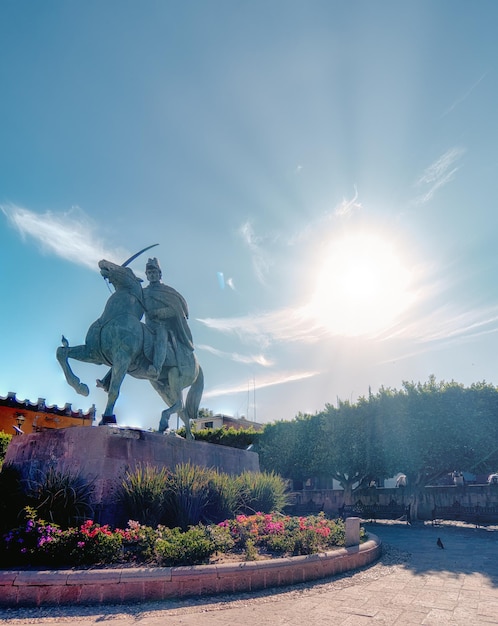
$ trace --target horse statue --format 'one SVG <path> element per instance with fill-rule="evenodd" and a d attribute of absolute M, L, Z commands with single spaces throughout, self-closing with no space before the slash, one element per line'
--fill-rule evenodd
<path fill-rule="evenodd" d="M 106 260 L 101 260 L 98 265 L 102 276 L 114 286 L 115 292 L 109 297 L 101 317 L 90 326 L 84 344 L 70 347 L 66 338 L 62 336 L 62 345 L 57 348 L 56 355 L 68 382 L 80 395 L 88 396 L 89 388 L 72 372 L 68 358 L 83 362 L 110 366 L 110 370 L 102 380 L 97 380 L 97 385 L 105 390 L 108 395 L 106 407 L 99 425 L 116 423 L 114 409 L 124 377 L 128 374 L 139 379 L 147 379 L 168 407 L 162 412 L 158 431 L 164 433 L 168 428 L 170 416 L 175 413 L 181 418 L 185 426 L 187 439 L 193 439 L 190 422 L 197 417 L 204 385 L 203 372 L 192 350 L 184 349 L 179 342 L 175 346 L 175 354 L 166 359 L 159 373 L 151 378 L 150 370 L 153 359 L 155 336 L 148 326 L 140 321 L 146 310 L 141 281 L 126 264 L 120 266 Z M 188 386 L 189 390 L 184 403 L 183 392 Z"/>

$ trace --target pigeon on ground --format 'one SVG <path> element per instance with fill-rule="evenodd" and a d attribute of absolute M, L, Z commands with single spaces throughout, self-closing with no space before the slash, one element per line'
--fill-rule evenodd
<path fill-rule="evenodd" d="M 437 540 L 437 546 L 442 549 L 444 549 L 444 547 L 443 543 L 439 537 Z"/>

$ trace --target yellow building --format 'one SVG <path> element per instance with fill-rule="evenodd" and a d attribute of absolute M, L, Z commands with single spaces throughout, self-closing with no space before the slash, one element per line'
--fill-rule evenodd
<path fill-rule="evenodd" d="M 95 404 L 85 413 L 81 410 L 73 411 L 70 403 L 66 403 L 62 409 L 56 406 L 46 406 L 44 398 L 39 398 L 36 403 L 32 403 L 28 400 L 18 401 L 14 392 L 9 392 L 6 398 L 0 397 L 0 429 L 9 434 L 19 434 L 36 432 L 46 429 L 55 429 L 79 426 L 91 426 L 95 418 Z"/>

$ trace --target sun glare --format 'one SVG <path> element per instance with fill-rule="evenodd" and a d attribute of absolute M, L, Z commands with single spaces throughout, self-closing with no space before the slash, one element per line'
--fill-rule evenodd
<path fill-rule="evenodd" d="M 402 257 L 388 241 L 377 235 L 369 233 L 362 233 L 342 237 L 331 242 L 320 262 L 320 266 L 316 276 L 315 288 L 308 308 L 309 314 L 319 324 L 332 333 L 349 336 L 369 335 L 376 334 L 392 326 L 403 311 L 407 309 L 414 299 L 414 295 L 410 290 L 412 274 L 403 263 Z"/>

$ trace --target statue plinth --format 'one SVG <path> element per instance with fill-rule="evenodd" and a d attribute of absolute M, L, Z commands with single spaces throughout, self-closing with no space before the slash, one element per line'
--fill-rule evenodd
<path fill-rule="evenodd" d="M 119 525 L 125 523 L 116 501 L 116 492 L 125 473 L 140 465 L 146 464 L 160 468 L 174 469 L 176 465 L 187 463 L 193 465 L 217 469 L 221 472 L 234 475 L 249 471 L 259 472 L 259 456 L 253 452 L 204 442 L 188 440 L 172 435 L 164 435 L 138 429 L 113 426 L 79 427 L 49 430 L 13 438 L 8 447 L 4 463 L 18 469 L 23 477 L 33 476 L 39 471 L 45 471 L 51 468 L 68 471 L 94 482 L 95 521 L 104 524 Z"/>

